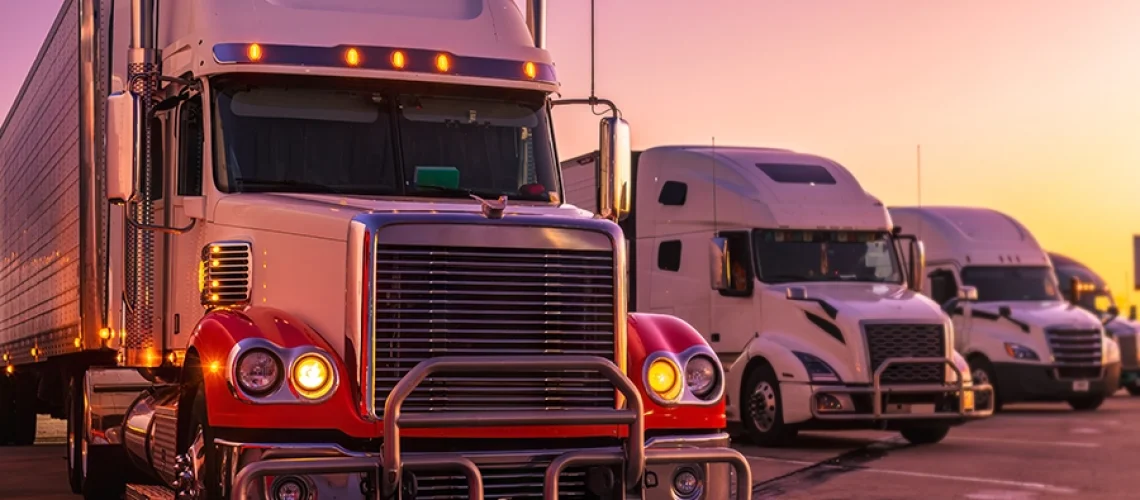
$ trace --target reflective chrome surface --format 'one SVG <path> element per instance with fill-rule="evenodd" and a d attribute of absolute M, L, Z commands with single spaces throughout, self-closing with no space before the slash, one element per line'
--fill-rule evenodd
<path fill-rule="evenodd" d="M 328 400 L 340 387 L 339 373 L 335 358 L 322 349 L 309 345 L 292 348 L 284 348 L 263 338 L 247 338 L 236 343 L 228 355 L 225 373 L 228 386 L 235 397 L 245 402 L 255 404 L 317 404 Z M 279 368 L 283 370 L 281 383 L 271 392 L 264 395 L 253 395 L 246 392 L 237 381 L 238 361 L 243 354 L 255 349 L 264 349 L 274 354 L 281 362 Z M 331 368 L 328 375 L 332 378 L 331 386 L 324 394 L 317 398 L 309 398 L 301 396 L 293 389 L 293 373 L 296 362 L 309 353 L 325 358 Z"/>

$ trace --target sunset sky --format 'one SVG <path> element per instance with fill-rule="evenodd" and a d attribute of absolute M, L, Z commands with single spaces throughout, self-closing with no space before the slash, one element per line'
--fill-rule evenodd
<path fill-rule="evenodd" d="M 815 0 L 807 2 L 764 0 L 605 0 L 597 2 L 597 94 L 617 101 L 633 128 L 635 149 L 682 142 L 785 147 L 830 157 L 852 169 L 868 190 L 890 205 L 917 203 L 916 145 L 922 144 L 922 203 L 991 206 L 1023 221 L 1048 248 L 1085 261 L 1108 279 L 1118 294 L 1132 289 L 1132 234 L 1140 234 L 1140 32 L 1140 1 L 1000 0 L 917 1 L 909 0 Z M 0 0 L 0 116 L 5 115 L 58 9 L 60 0 Z M 567 97 L 585 97 L 589 92 L 589 0 L 551 0 L 549 41 Z M 596 147 L 596 120 L 587 111 L 560 109 L 557 121 L 561 156 L 572 156 Z"/>

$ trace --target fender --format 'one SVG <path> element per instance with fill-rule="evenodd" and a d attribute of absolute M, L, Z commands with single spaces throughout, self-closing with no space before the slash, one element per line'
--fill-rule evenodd
<path fill-rule="evenodd" d="M 360 389 L 346 364 L 319 334 L 304 322 L 285 312 L 272 308 L 255 306 L 240 310 L 216 310 L 207 314 L 194 329 L 190 342 L 191 348 L 198 353 L 208 404 L 208 416 L 211 426 L 254 429 L 316 429 L 335 430 L 356 438 L 376 438 L 382 436 L 382 421 L 369 419 L 361 415 L 359 401 Z M 260 338 L 286 348 L 310 345 L 325 350 L 333 360 L 342 383 L 325 402 L 313 404 L 272 404 L 256 405 L 243 402 L 236 398 L 226 378 L 228 356 L 235 343 L 247 338 Z M 401 434 L 408 437 L 496 438 L 508 435 L 521 438 L 568 438 L 628 435 L 626 426 L 599 426 L 555 426 L 425 429 L 406 429 Z"/>
<path fill-rule="evenodd" d="M 726 372 L 730 391 L 727 395 L 729 411 L 735 419 L 739 419 L 740 411 L 738 407 L 743 383 L 747 368 L 755 358 L 763 358 L 771 365 L 779 382 L 811 383 L 806 369 L 803 364 L 781 340 L 789 340 L 784 335 L 776 333 L 765 333 L 753 338 L 746 347 L 742 355 L 732 364 L 731 369 Z M 801 351 L 811 354 L 818 355 L 809 346 L 804 345 L 802 349 L 797 346 Z"/>
<path fill-rule="evenodd" d="M 724 398 L 715 404 L 704 406 L 689 405 L 669 407 L 660 406 L 649 398 L 640 373 L 649 354 L 661 351 L 680 353 L 691 347 L 699 345 L 709 346 L 703 336 L 687 322 L 674 316 L 648 313 L 630 313 L 628 323 L 628 373 L 630 378 L 639 389 L 645 406 L 647 430 L 668 429 L 722 429 L 726 427 Z"/>

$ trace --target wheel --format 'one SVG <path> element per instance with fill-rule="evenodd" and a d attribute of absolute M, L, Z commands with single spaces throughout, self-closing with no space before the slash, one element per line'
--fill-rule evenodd
<path fill-rule="evenodd" d="M 950 430 L 950 426 L 918 426 L 901 429 L 900 433 L 907 441 L 913 445 L 926 445 L 938 443 L 944 439 L 948 434 Z"/>
<path fill-rule="evenodd" d="M 1126 389 L 1129 395 L 1134 396 L 1140 396 L 1140 386 L 1128 385 Z"/>
<path fill-rule="evenodd" d="M 67 419 L 67 462 L 69 482 L 73 493 L 82 495 L 86 464 L 86 453 L 87 447 L 85 427 L 84 398 L 84 375 L 81 373 L 75 376 L 69 377 L 69 384 L 65 402 Z"/>
<path fill-rule="evenodd" d="M 762 446 L 782 446 L 793 440 L 797 434 L 797 429 L 784 423 L 779 384 L 775 374 L 770 367 L 766 365 L 752 371 L 743 387 L 741 400 L 742 422 L 746 433 L 754 444 Z"/>
<path fill-rule="evenodd" d="M 993 390 L 993 410 L 995 413 L 1001 411 L 1003 403 L 998 390 L 994 368 L 988 360 L 980 356 L 970 357 L 968 362 L 971 372 L 972 381 L 976 384 L 989 384 Z M 990 402 L 988 399 L 991 395 L 977 395 L 976 407 L 986 408 Z"/>
<path fill-rule="evenodd" d="M 188 448 L 185 453 L 188 459 L 189 472 L 193 478 L 190 485 L 185 489 L 191 498 L 214 499 L 222 499 L 222 483 L 220 473 L 219 459 L 214 444 L 214 433 L 208 421 L 207 404 L 204 386 L 199 385 L 193 403 L 191 417 L 190 434 L 187 438 Z"/>
<path fill-rule="evenodd" d="M 1098 409 L 1107 398 L 1104 396 L 1087 396 L 1083 397 L 1073 398 L 1068 400 L 1068 404 L 1076 411 L 1092 411 Z"/>

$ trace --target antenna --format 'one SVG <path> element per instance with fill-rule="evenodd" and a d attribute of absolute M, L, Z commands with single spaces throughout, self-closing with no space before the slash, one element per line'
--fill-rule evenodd
<path fill-rule="evenodd" d="M 716 162 L 716 147 L 715 136 L 713 136 L 711 140 L 712 149 L 711 160 L 713 186 L 712 193 L 714 220 L 714 233 L 713 237 L 717 237 L 719 234 L 719 219 L 717 213 L 717 198 L 718 184 L 716 176 L 717 167 Z"/>
<path fill-rule="evenodd" d="M 595 89 L 595 25 L 596 21 L 595 10 L 595 0 L 591 0 L 590 5 L 590 92 L 589 96 L 592 98 L 596 98 Z"/>
<path fill-rule="evenodd" d="M 920 208 L 922 205 L 922 175 L 921 152 L 921 145 L 916 145 L 916 156 L 917 178 L 917 203 Z"/>

